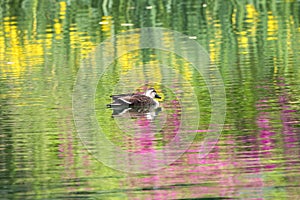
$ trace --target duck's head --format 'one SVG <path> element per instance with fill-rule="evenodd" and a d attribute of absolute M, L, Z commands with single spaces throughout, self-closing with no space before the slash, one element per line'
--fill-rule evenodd
<path fill-rule="evenodd" d="M 161 98 L 156 92 L 154 88 L 149 88 L 145 93 L 145 95 L 152 98 L 156 98 L 161 99 Z"/>

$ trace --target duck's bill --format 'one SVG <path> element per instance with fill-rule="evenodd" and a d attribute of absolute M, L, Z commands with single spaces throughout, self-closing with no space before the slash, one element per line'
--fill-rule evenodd
<path fill-rule="evenodd" d="M 155 98 L 161 99 L 161 97 L 157 94 L 155 94 Z"/>

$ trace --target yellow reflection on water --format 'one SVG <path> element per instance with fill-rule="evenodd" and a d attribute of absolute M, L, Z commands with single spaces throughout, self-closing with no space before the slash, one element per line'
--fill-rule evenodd
<path fill-rule="evenodd" d="M 268 35 L 267 40 L 278 40 L 278 21 L 277 17 L 272 14 L 272 12 L 268 12 L 267 30 L 267 37 Z"/>
<path fill-rule="evenodd" d="M 99 23 L 101 26 L 101 30 L 103 33 L 104 34 L 107 36 L 111 36 L 111 32 L 113 24 L 112 25 L 113 20 L 112 22 L 112 16 L 103 16 L 100 22 Z"/>
<path fill-rule="evenodd" d="M 65 1 L 61 1 L 60 3 L 59 1 L 60 10 L 59 11 L 59 15 L 60 17 L 58 18 L 63 19 L 65 19 L 66 13 L 67 3 Z"/>
<path fill-rule="evenodd" d="M 3 49 L 3 55 L 0 56 L 3 57 L 3 63 L 5 67 L 1 70 L 4 72 L 4 76 L 8 73 L 12 73 L 16 76 L 20 76 L 21 71 L 23 70 L 20 60 L 22 60 L 22 49 L 20 45 L 16 23 L 16 17 L 5 17 L 4 19 L 3 28 L 4 32 L 2 33 L 0 37 L 2 38 L 3 43 L 0 43 L 0 49 Z"/>
<path fill-rule="evenodd" d="M 246 18 L 248 19 L 244 20 L 250 24 L 248 28 L 249 28 L 249 35 L 253 37 L 256 36 L 257 26 L 257 24 L 259 20 L 259 14 L 255 8 L 253 4 L 247 4 L 246 7 L 246 11 L 247 13 Z"/>

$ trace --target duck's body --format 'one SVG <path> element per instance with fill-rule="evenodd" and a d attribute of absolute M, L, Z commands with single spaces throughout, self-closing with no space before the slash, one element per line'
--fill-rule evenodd
<path fill-rule="evenodd" d="M 134 94 L 136 93 L 126 94 L 112 95 L 111 97 L 113 101 L 111 104 L 107 104 L 107 107 L 114 108 L 120 107 L 125 108 L 123 107 L 132 108 L 136 108 L 138 107 L 147 109 L 151 107 L 155 107 L 155 108 L 159 106 L 159 102 L 154 99 L 155 98 L 162 98 L 156 93 L 155 89 L 151 88 L 150 88 L 143 94 Z"/>

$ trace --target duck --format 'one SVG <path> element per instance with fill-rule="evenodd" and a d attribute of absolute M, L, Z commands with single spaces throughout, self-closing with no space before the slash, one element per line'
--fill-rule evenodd
<path fill-rule="evenodd" d="M 148 110 L 151 109 L 159 107 L 159 103 L 156 99 L 161 99 L 161 97 L 159 96 L 154 88 L 149 88 L 143 94 L 135 93 L 123 94 L 113 95 L 109 96 L 112 98 L 113 102 L 107 105 L 108 108 L 118 109 L 131 108 L 137 109 L 143 111 L 143 112 Z"/>

